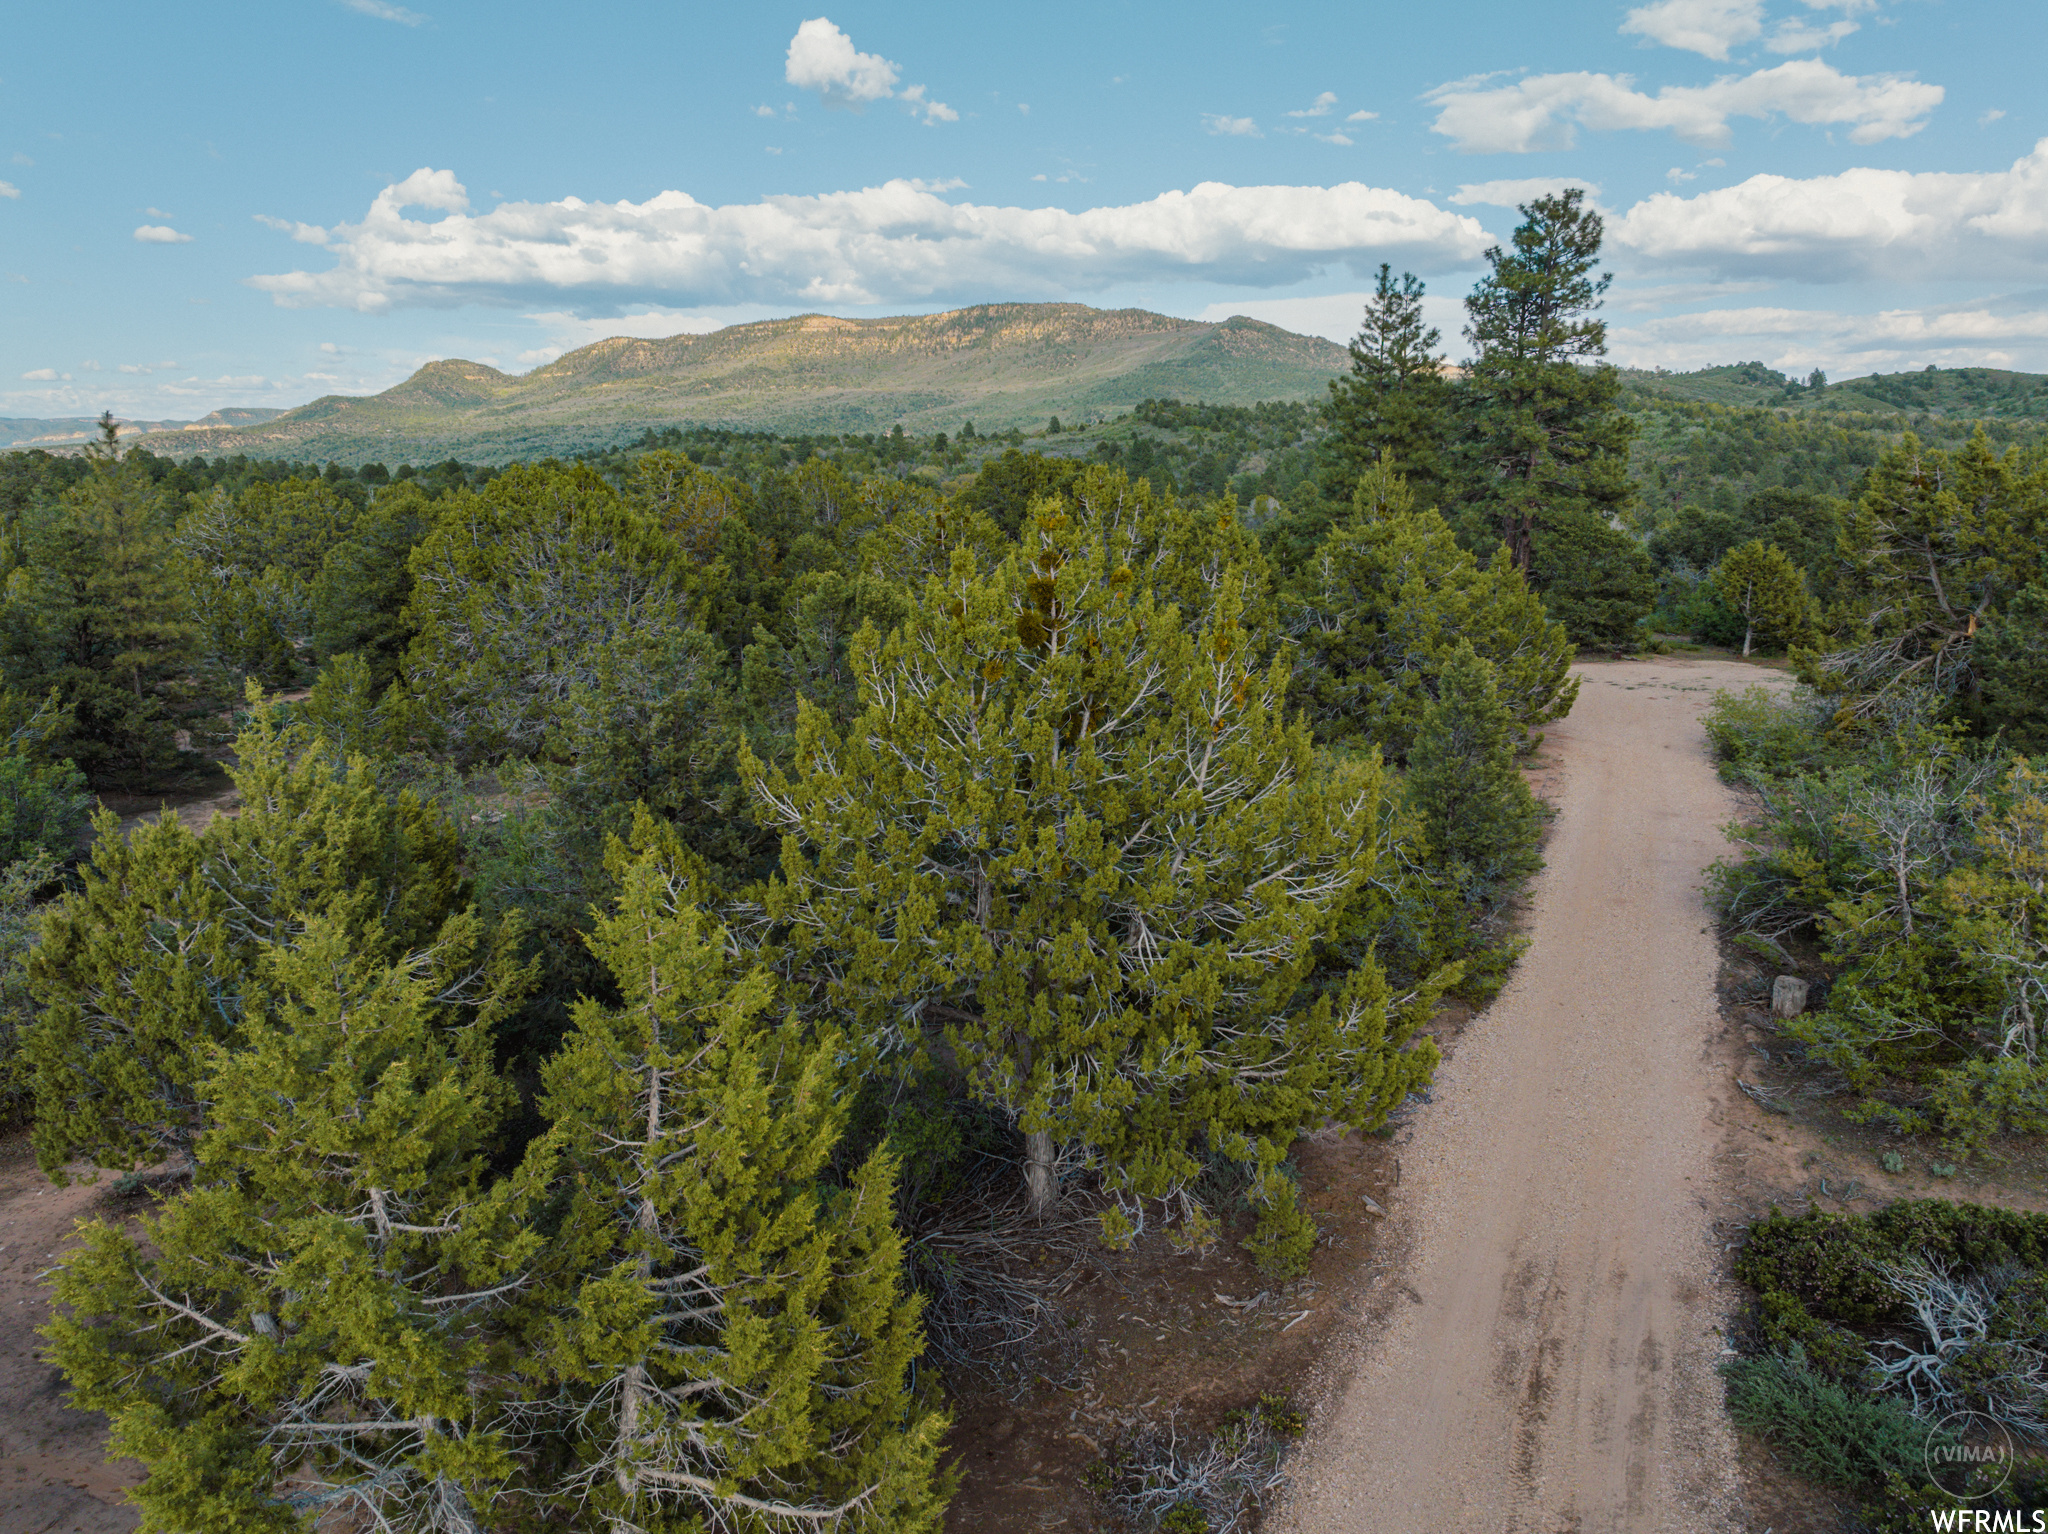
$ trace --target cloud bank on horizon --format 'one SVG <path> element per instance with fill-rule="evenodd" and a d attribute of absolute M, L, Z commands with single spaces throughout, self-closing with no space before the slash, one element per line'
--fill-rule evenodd
<path fill-rule="evenodd" d="M 1382 259 L 1425 275 L 1474 269 L 1493 240 L 1477 220 L 1391 189 L 1363 185 L 1238 187 L 1212 181 L 1136 204 L 1071 211 L 947 201 L 940 186 L 904 179 L 850 192 L 714 207 L 672 190 L 642 202 L 507 203 L 476 215 L 454 171 L 423 168 L 380 192 L 361 221 L 326 229 L 257 218 L 336 255 L 332 268 L 250 277 L 280 305 L 384 311 L 394 307 L 556 301 L 575 314 L 602 314 L 629 305 L 884 305 L 1091 293 L 1129 282 L 1220 281 L 1262 290 L 1288 285 L 1338 261 L 1360 269 Z M 1976 174 L 1858 169 L 1810 179 L 1760 174 L 1732 187 L 1691 195 L 1659 191 L 1609 218 L 1610 249 L 1649 268 L 1699 268 L 1726 282 L 1776 276 L 1810 284 L 1931 276 L 2027 281 L 2048 278 L 2048 137 L 2005 171 Z M 1600 189 L 1586 178 L 1548 177 L 1462 185 L 1447 202 L 1511 207 L 1572 185 Z M 408 208 L 446 214 L 438 220 L 407 217 Z"/>
<path fill-rule="evenodd" d="M 528 63 L 567 99 L 604 103 L 571 119 L 523 104 L 469 135 L 413 113 L 400 77 L 365 151 L 330 131 L 314 81 L 281 110 L 290 174 L 215 172 L 249 150 L 157 96 L 138 144 L 189 146 L 113 191 L 66 164 L 67 63 L 22 93 L 0 219 L 30 229 L 0 284 L 0 375 L 8 413 L 72 413 L 109 392 L 90 355 L 184 355 L 192 367 L 121 365 L 122 408 L 148 409 L 231 383 L 248 404 L 383 387 L 437 354 L 525 366 L 607 333 L 664 334 L 806 309 L 869 314 L 1000 300 L 1078 299 L 1208 317 L 1241 312 L 1345 340 L 1379 262 L 1429 278 L 1432 312 L 1457 351 L 1458 300 L 1531 197 L 1584 186 L 1607 216 L 1614 359 L 1676 368 L 1754 356 L 1789 370 L 1869 371 L 1934 362 L 2048 368 L 2048 104 L 2035 107 L 2026 35 L 2048 36 L 2029 0 L 1985 0 L 1999 12 L 1936 25 L 1893 0 L 1663 0 L 1565 19 L 1480 0 L 1483 14 L 1385 45 L 1364 21 L 1198 12 L 1169 29 L 1058 3 L 992 51 L 937 13 L 692 20 L 690 46 L 718 65 L 676 92 L 658 46 L 670 14 L 648 0 L 614 0 L 645 49 L 576 51 L 581 33 L 538 8 L 489 34 L 510 51 L 478 79 Z M 331 66 L 374 106 L 411 56 L 437 85 L 482 40 L 485 12 L 448 2 L 429 15 L 379 0 L 336 0 L 309 68 Z M 238 34 L 168 28 L 132 41 L 135 70 L 233 74 Z M 63 282 L 108 295 L 109 334 L 88 333 L 101 314 L 50 302 Z M 386 164 L 364 208 L 364 161 Z"/>

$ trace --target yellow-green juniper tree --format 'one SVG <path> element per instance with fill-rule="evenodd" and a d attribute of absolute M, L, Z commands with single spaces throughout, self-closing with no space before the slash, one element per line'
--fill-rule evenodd
<path fill-rule="evenodd" d="M 900 1240 L 892 1224 L 893 1163 L 878 1151 L 842 1189 L 824 1180 L 846 1113 L 840 1040 L 810 1031 L 779 1003 L 773 974 L 742 959 L 724 929 L 696 903 L 703 889 L 673 831 L 640 811 L 632 853 L 614 840 L 610 860 L 622 892 L 589 941 L 616 978 L 623 1004 L 580 1003 L 561 1052 L 544 1067 L 542 1107 L 555 1126 L 528 1159 L 565 1190 L 566 1204 L 549 1251 L 548 1320 L 531 1336 L 528 1369 L 548 1377 L 561 1440 L 540 1501 L 550 1516 L 609 1531 L 826 1527 L 905 1534 L 938 1529 L 944 1502 L 936 1469 L 944 1418 L 911 1400 L 907 1373 L 922 1344 L 917 1300 L 902 1293 Z"/>
<path fill-rule="evenodd" d="M 492 1070 L 490 1027 L 523 983 L 502 944 L 488 944 L 474 914 L 450 916 L 428 946 L 392 960 L 375 954 L 377 933 L 322 914 L 285 941 L 266 945 L 241 993 L 242 1016 L 232 1045 L 197 1043 L 206 1128 L 196 1141 L 193 1183 L 132 1234 L 123 1223 L 95 1222 L 61 1262 L 54 1291 L 62 1309 L 45 1333 L 80 1406 L 109 1414 L 111 1453 L 141 1459 L 149 1475 L 132 1493 L 149 1532 L 355 1527 L 482 1534 L 493 1498 L 515 1476 L 523 1433 L 505 1316 L 517 1303 L 541 1243 L 512 1180 L 485 1187 L 485 1150 L 511 1095 Z"/>
<path fill-rule="evenodd" d="M 1189 1191 L 1205 1152 L 1248 1166 L 1261 1217 L 1254 1250 L 1281 1268 L 1302 1260 L 1313 1231 L 1280 1164 L 1299 1131 L 1326 1121 L 1376 1125 L 1433 1066 L 1431 1048 L 1406 1048 L 1427 998 L 1392 998 L 1375 963 L 1311 995 L 1315 947 L 1383 866 L 1382 775 L 1374 759 L 1333 768 L 1318 762 L 1305 727 L 1285 720 L 1286 663 L 1244 618 L 1248 580 L 1241 567 L 1168 548 L 1134 570 L 1126 509 L 1084 497 L 1077 511 L 1041 501 L 1026 524 L 1026 546 L 989 568 L 962 548 L 888 639 L 867 630 L 853 648 L 862 712 L 842 734 L 806 709 L 787 771 L 747 765 L 764 821 L 785 833 L 781 878 L 761 893 L 764 926 L 810 1006 L 850 1021 L 865 1058 L 940 1045 L 975 1094 L 1013 1116 L 1026 1138 L 1025 1181 L 1038 1208 L 1051 1202 L 1063 1153 L 1093 1161 L 1121 1202 L 1105 1233 L 1127 1237 L 1153 1199 L 1173 1199 L 1202 1238 L 1211 1225 Z M 1152 575 L 1203 584 L 1192 620 L 1152 590 Z M 1158 536 L 1216 539 L 1189 518 Z"/>
<path fill-rule="evenodd" d="M 358 934 L 365 953 L 388 959 L 424 946 L 466 899 L 457 835 L 439 815 L 408 792 L 388 796 L 363 760 L 341 761 L 319 738 L 252 695 L 253 716 L 238 740 L 239 762 L 230 772 L 242 799 L 238 813 L 217 818 L 197 835 L 171 814 L 124 836 L 105 812 L 79 889 L 53 905 L 30 965 L 30 988 L 43 1010 L 23 1039 L 36 1097 L 34 1141 L 40 1165 L 53 1176 L 80 1155 L 102 1166 L 123 1166 L 186 1153 L 201 1123 L 196 1086 L 206 1043 L 231 1039 L 241 1026 L 264 947 L 289 942 L 313 916 L 329 916 Z"/>

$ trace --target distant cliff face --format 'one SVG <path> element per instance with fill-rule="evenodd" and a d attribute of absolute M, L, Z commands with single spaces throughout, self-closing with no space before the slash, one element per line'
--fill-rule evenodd
<path fill-rule="evenodd" d="M 991 304 L 934 315 L 865 319 L 808 315 L 656 340 L 613 338 L 584 347 L 521 377 L 457 358 L 429 363 L 403 383 L 375 397 L 326 397 L 262 423 L 143 439 L 156 451 L 391 462 L 457 457 L 488 462 L 609 445 L 651 428 L 695 422 L 785 432 L 955 431 L 968 419 L 984 432 L 1118 413 L 1151 396 L 1237 404 L 1322 397 L 1329 379 L 1349 367 L 1344 347 L 1242 317 L 1216 323 L 1182 320 L 1141 310 L 1101 310 L 1074 304 Z"/>

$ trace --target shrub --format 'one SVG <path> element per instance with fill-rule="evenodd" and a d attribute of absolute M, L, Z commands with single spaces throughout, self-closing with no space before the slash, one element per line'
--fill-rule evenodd
<path fill-rule="evenodd" d="M 1728 1408 L 1737 1427 L 1766 1439 L 1798 1474 L 1817 1482 L 1850 1490 L 1882 1485 L 1892 1476 L 1924 1478 L 1929 1429 L 1892 1398 L 1864 1394 L 1818 1372 L 1796 1351 L 1738 1361 L 1726 1371 Z"/>
<path fill-rule="evenodd" d="M 83 776 L 68 760 L 39 764 L 22 755 L 0 756 L 0 867 L 41 852 L 59 860 L 70 857 L 87 822 L 93 801 Z"/>

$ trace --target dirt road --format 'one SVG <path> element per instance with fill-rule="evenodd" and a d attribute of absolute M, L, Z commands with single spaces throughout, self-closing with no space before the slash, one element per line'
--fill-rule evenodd
<path fill-rule="evenodd" d="M 1725 1085 L 1706 1058 L 1716 1023 L 1716 948 L 1701 901 L 1701 871 L 1726 848 L 1719 830 L 1735 807 L 1706 759 L 1697 718 L 1716 689 L 1761 681 L 1757 669 L 1731 662 L 1664 660 L 1583 666 L 1580 701 L 1545 746 L 1561 770 L 1552 794 L 1558 816 L 1530 912 L 1531 949 L 1503 996 L 1467 1029 L 1402 1154 L 1407 1265 L 1386 1280 L 1400 1290 L 1299 1463 L 1295 1497 L 1277 1525 L 1306 1534 L 1429 1528 L 1472 1534 L 1740 1529 L 1733 1446 L 1719 1407 L 1717 1262 L 1709 1231 L 1715 1098 Z"/>

